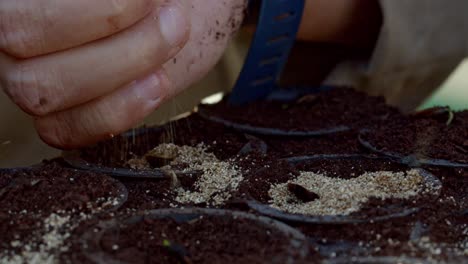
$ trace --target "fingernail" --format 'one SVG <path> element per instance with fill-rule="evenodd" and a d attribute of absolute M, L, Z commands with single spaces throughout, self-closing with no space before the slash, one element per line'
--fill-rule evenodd
<path fill-rule="evenodd" d="M 171 4 L 167 5 L 163 5 L 159 11 L 160 29 L 162 34 L 165 39 L 170 45 L 174 47 L 179 46 L 184 42 L 187 36 L 189 28 L 189 24 L 187 19 L 182 10 L 182 7 L 175 4 Z"/>
<path fill-rule="evenodd" d="M 159 94 L 161 93 L 160 84 L 161 82 L 159 76 L 156 74 L 151 74 L 145 78 L 140 80 L 135 81 L 132 85 L 134 89 L 132 89 L 135 95 L 138 99 L 142 99 L 146 101 L 155 101 L 159 99 L 161 95 Z"/>

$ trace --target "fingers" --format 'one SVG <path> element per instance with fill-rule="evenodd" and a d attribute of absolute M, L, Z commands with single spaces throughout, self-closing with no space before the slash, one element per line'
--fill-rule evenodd
<path fill-rule="evenodd" d="M 229 42 L 241 25 L 247 6 L 247 1 L 243 0 L 229 0 L 225 1 L 213 0 L 191 0 L 191 30 L 190 39 L 183 48 L 177 55 L 176 60 L 166 63 L 164 66 L 174 84 L 174 88 L 176 92 L 180 92 L 201 79 L 216 65 L 223 54 Z M 210 89 L 204 89 L 205 93 L 212 93 L 221 89 L 228 91 L 229 87 L 213 87 Z M 236 65 L 242 62 L 235 60 L 228 60 Z M 233 74 L 227 79 L 236 78 Z M 218 32 L 216 35 L 212 32 Z"/>
<path fill-rule="evenodd" d="M 141 121 L 158 106 L 168 94 L 172 86 L 163 70 L 145 77 L 141 80 L 133 82 L 109 95 L 67 111 L 52 114 L 48 116 L 35 119 L 36 129 L 43 140 L 47 143 L 53 146 L 63 148 L 74 148 L 87 145 L 120 133 L 127 130 Z"/>
<path fill-rule="evenodd" d="M 109 93 L 116 89 L 157 69 L 166 61 L 176 54 L 188 38 L 190 25 L 186 15 L 187 10 L 177 1 L 172 1 L 173 5 L 165 3 L 144 19 L 134 26 L 116 35 L 73 49 L 27 60 L 17 62 L 0 58 L 0 76 L 4 89 L 14 102 L 27 112 L 36 116 L 44 116 L 53 112 L 68 109 Z"/>
<path fill-rule="evenodd" d="M 2 33 L 0 37 L 0 48 L 6 53 L 18 58 L 25 58 L 49 53 L 73 47 L 111 35 L 132 25 L 147 15 L 152 10 L 153 0 L 103 0 L 99 1 L 93 0 L 19 0 L 17 1 L 0 1 L 0 29 Z"/>

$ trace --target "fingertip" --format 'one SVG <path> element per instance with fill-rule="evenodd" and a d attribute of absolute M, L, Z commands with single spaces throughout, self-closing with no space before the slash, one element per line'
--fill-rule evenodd
<path fill-rule="evenodd" d="M 159 7 L 157 14 L 159 21 L 159 25 L 161 33 L 167 43 L 171 46 L 173 50 L 178 50 L 183 47 L 188 40 L 190 36 L 191 23 L 189 14 L 187 9 L 187 5 L 178 0 L 166 2 Z"/>
<path fill-rule="evenodd" d="M 37 133 L 40 139 L 45 143 L 50 146 L 54 148 L 61 149 L 69 149 L 73 148 L 72 141 L 67 137 L 70 136 L 70 132 L 67 132 L 65 127 L 57 125 L 61 124 L 61 122 L 57 120 L 54 120 L 55 116 L 49 116 L 45 117 L 38 117 L 34 119 L 34 125 Z"/>
<path fill-rule="evenodd" d="M 88 146 L 92 144 L 96 143 L 100 141 L 112 138 L 114 134 L 110 133 L 92 134 L 87 134 L 82 131 L 76 131 L 76 132 L 64 130 L 64 123 L 53 119 L 56 117 L 49 117 L 40 118 L 36 119 L 34 123 L 36 131 L 39 137 L 43 142 L 52 147 L 57 149 L 64 150 L 70 150 Z"/>
<path fill-rule="evenodd" d="M 35 118 L 35 125 L 38 135 L 44 142 L 53 147 L 61 149 L 71 149 L 86 146 L 112 137 L 128 130 L 142 121 L 165 101 L 173 95 L 172 83 L 164 70 L 159 70 L 118 90 L 113 93 L 84 105 L 62 112 L 58 112 L 42 117 Z"/>

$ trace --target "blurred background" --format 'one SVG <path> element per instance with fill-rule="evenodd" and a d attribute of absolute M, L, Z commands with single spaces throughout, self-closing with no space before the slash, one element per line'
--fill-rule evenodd
<path fill-rule="evenodd" d="M 442 86 L 439 90 L 432 95 L 420 108 L 425 108 L 437 105 L 446 105 L 451 107 L 452 109 L 457 110 L 468 109 L 468 59 L 465 59 L 458 68 Z"/>

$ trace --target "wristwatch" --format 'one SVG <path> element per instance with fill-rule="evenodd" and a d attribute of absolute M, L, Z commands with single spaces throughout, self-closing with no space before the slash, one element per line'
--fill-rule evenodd
<path fill-rule="evenodd" d="M 250 47 L 246 60 L 236 83 L 229 97 L 229 103 L 238 105 L 261 99 L 267 96 L 278 87 L 278 82 L 296 38 L 303 12 L 305 0 L 250 0 L 249 5 L 261 4 L 260 9 L 260 13 L 255 34 Z"/>

